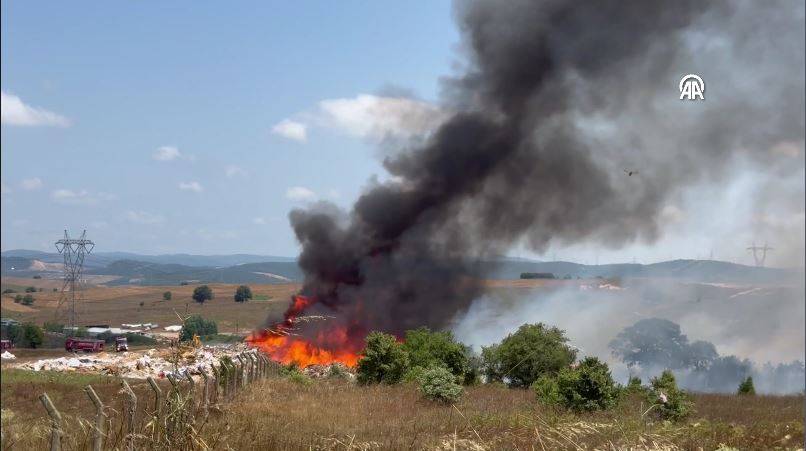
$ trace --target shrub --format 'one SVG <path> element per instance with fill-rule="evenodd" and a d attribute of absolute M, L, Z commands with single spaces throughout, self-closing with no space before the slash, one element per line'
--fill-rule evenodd
<path fill-rule="evenodd" d="M 642 381 L 639 377 L 635 376 L 630 376 L 627 384 L 624 390 L 627 393 L 645 393 L 647 388 L 642 385 Z"/>
<path fill-rule="evenodd" d="M 291 381 L 300 385 L 307 386 L 312 385 L 313 381 L 310 377 L 301 372 L 298 368 L 294 368 L 287 371 L 285 375 Z"/>
<path fill-rule="evenodd" d="M 436 401 L 447 403 L 452 403 L 458 401 L 461 397 L 463 391 L 462 386 L 456 383 L 456 376 L 449 370 L 441 366 L 434 366 L 424 370 L 419 378 L 419 391 L 427 398 Z"/>
<path fill-rule="evenodd" d="M 163 300 L 167 301 L 172 299 L 172 292 L 170 291 L 165 291 L 162 296 Z"/>
<path fill-rule="evenodd" d="M 468 355 L 469 351 L 462 343 L 456 341 L 451 332 L 432 332 L 426 326 L 416 329 L 407 331 L 402 346 L 409 356 L 409 362 L 412 367 L 428 368 L 434 366 L 441 366 L 447 369 L 453 374 L 464 378 L 470 370 Z"/>
<path fill-rule="evenodd" d="M 210 335 L 214 335 L 218 333 L 217 325 L 215 321 L 211 320 L 206 320 L 198 315 L 193 315 L 186 319 L 180 332 L 179 339 L 181 341 L 191 340 L 195 334 L 200 337 Z"/>
<path fill-rule="evenodd" d="M 42 344 L 44 339 L 44 333 L 40 327 L 32 323 L 26 323 L 22 325 L 22 335 L 24 346 L 32 348 L 36 348 Z"/>
<path fill-rule="evenodd" d="M 40 275 L 35 275 L 34 274 L 33 279 L 42 279 L 42 276 Z"/>
<path fill-rule="evenodd" d="M 381 383 L 393 384 L 400 381 L 409 367 L 409 358 L 406 352 L 394 336 L 380 332 L 372 332 L 366 338 L 366 346 L 357 364 L 357 379 L 360 384 Z"/>
<path fill-rule="evenodd" d="M 57 288 L 54 287 L 52 290 L 52 292 L 57 292 L 58 291 Z"/>
<path fill-rule="evenodd" d="M 8 289 L 3 290 L 2 294 L 11 294 L 16 293 L 16 290 L 10 288 L 6 288 Z"/>
<path fill-rule="evenodd" d="M 531 387 L 534 391 L 539 402 L 549 405 L 558 405 L 563 403 L 563 400 L 560 394 L 556 377 L 547 375 L 543 375 L 534 381 Z"/>
<path fill-rule="evenodd" d="M 235 302 L 245 302 L 253 298 L 253 294 L 252 293 L 251 288 L 245 285 L 240 285 L 236 290 L 234 297 Z"/>
<path fill-rule="evenodd" d="M 30 286 L 29 286 L 25 288 L 25 292 L 28 293 L 32 293 L 37 291 L 36 287 Z"/>
<path fill-rule="evenodd" d="M 214 299 L 214 294 L 210 287 L 206 285 L 202 285 L 195 288 L 193 292 L 192 298 L 197 302 L 203 304 L 205 301 Z"/>
<path fill-rule="evenodd" d="M 29 306 L 33 304 L 35 299 L 34 298 L 31 294 L 26 294 L 22 299 L 22 305 L 24 305 Z"/>
<path fill-rule="evenodd" d="M 482 348 L 483 372 L 489 381 L 504 381 L 514 387 L 528 387 L 542 375 L 556 375 L 559 371 L 572 363 L 576 358 L 576 351 L 566 344 L 568 340 L 565 336 L 563 331 L 555 327 L 550 327 L 538 322 L 538 324 L 524 324 L 513 334 L 508 335 L 499 344 Z"/>
<path fill-rule="evenodd" d="M 409 368 L 403 376 L 401 381 L 408 383 L 419 383 L 424 372 L 425 372 L 426 368 L 419 366 L 414 366 Z"/>
<path fill-rule="evenodd" d="M 755 392 L 753 380 L 751 376 L 748 376 L 739 386 L 737 392 L 738 395 L 755 395 Z"/>
<path fill-rule="evenodd" d="M 23 296 L 21 294 L 17 294 L 14 298 L 14 302 L 17 303 L 21 303 L 23 299 Z"/>
<path fill-rule="evenodd" d="M 661 418 L 675 421 L 682 420 L 692 413 L 693 409 L 693 404 L 690 400 L 688 394 L 684 391 L 678 388 L 673 373 L 666 369 L 659 377 L 651 379 L 651 391 L 649 391 L 649 402 L 656 406 L 657 415 Z"/>
<path fill-rule="evenodd" d="M 618 395 L 618 389 L 613 380 L 607 365 L 595 357 L 586 357 L 576 368 L 565 368 L 560 371 L 557 377 L 558 391 L 564 405 L 569 408 L 576 411 L 590 411 L 607 409 L 615 405 Z"/>

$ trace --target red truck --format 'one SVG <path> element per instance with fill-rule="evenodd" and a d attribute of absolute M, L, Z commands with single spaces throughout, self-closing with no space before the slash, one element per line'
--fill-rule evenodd
<path fill-rule="evenodd" d="M 99 352 L 104 350 L 104 341 L 90 338 L 68 337 L 65 343 L 65 349 L 69 352 L 76 352 L 80 351 L 87 352 Z"/>

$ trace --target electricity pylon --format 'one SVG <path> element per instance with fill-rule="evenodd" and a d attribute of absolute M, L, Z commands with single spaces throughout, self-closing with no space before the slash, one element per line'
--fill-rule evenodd
<path fill-rule="evenodd" d="M 754 241 L 753 245 L 747 248 L 748 251 L 752 251 L 756 266 L 760 267 L 764 267 L 767 251 L 774 249 L 768 246 L 766 242 L 765 242 L 764 246 L 756 246 Z M 759 251 L 761 251 L 761 255 L 759 257 Z"/>
<path fill-rule="evenodd" d="M 64 277 L 63 286 L 56 311 L 59 312 L 64 302 L 69 300 L 69 326 L 71 332 L 75 330 L 76 322 L 76 301 L 79 294 L 80 285 L 83 266 L 85 256 L 93 250 L 95 243 L 86 238 L 86 230 L 84 230 L 80 238 L 76 239 L 71 239 L 65 229 L 64 238 L 55 243 L 57 251 L 63 255 L 64 259 Z"/>

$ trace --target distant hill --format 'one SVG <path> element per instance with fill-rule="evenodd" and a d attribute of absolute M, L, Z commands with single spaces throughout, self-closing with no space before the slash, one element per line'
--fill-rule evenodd
<path fill-rule="evenodd" d="M 175 264 L 204 267 L 223 267 L 249 263 L 278 262 L 294 262 L 296 258 L 279 256 L 248 254 L 212 255 L 174 254 L 148 255 L 125 252 L 93 252 L 86 257 L 85 264 L 86 268 L 95 267 L 102 267 L 119 260 L 130 260 L 166 264 Z M 48 263 L 59 263 L 63 261 L 63 256 L 55 252 L 47 252 L 21 249 L 2 251 L 2 257 L 19 257 L 38 260 Z"/>
<path fill-rule="evenodd" d="M 533 263 L 513 262 L 489 263 L 487 271 L 491 279 L 517 279 L 522 272 L 552 273 L 559 278 L 569 276 L 573 278 L 618 277 L 672 278 L 695 282 L 741 282 L 745 283 L 794 282 L 803 277 L 803 269 L 766 268 L 748 266 L 727 262 L 707 260 L 674 260 L 645 265 L 641 264 L 620 264 L 586 265 L 569 262 L 539 262 Z"/>
<path fill-rule="evenodd" d="M 281 283 L 303 280 L 303 275 L 294 258 L 263 256 L 248 254 L 222 255 L 201 255 L 179 254 L 151 256 L 118 252 L 92 253 L 85 262 L 85 274 L 120 276 L 108 284 L 173 285 L 184 282 L 254 283 Z M 621 264 L 587 265 L 563 261 L 545 262 L 501 256 L 494 260 L 482 262 L 479 267 L 484 277 L 491 279 L 518 279 L 521 273 L 552 273 L 558 278 L 592 278 L 596 277 L 647 278 L 667 278 L 694 282 L 729 283 L 794 283 L 803 278 L 803 269 L 760 268 L 726 262 L 706 260 L 677 260 L 645 265 L 641 264 Z M 29 277 L 40 274 L 59 278 L 59 266 L 50 263 L 62 263 L 62 256 L 56 253 L 24 250 L 2 252 L 2 274 L 8 276 Z"/>

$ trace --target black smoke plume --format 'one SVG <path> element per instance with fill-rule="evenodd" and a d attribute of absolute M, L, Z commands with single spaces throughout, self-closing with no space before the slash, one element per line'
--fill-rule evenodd
<path fill-rule="evenodd" d="M 305 274 L 303 293 L 315 299 L 309 312 L 334 316 L 335 320 L 308 329 L 343 324 L 358 341 L 373 328 L 397 334 L 420 325 L 443 328 L 482 293 L 481 262 L 520 242 L 540 252 L 552 243 L 599 242 L 614 247 L 637 240 L 651 241 L 660 234 L 659 215 L 664 203 L 682 184 L 702 178 L 720 179 L 719 166 L 737 149 L 751 153 L 783 139 L 801 139 L 803 119 L 802 98 L 782 93 L 787 86 L 775 86 L 768 94 L 782 114 L 770 116 L 765 104 L 742 98 L 695 107 L 678 100 L 677 82 L 686 72 L 699 70 L 708 81 L 708 62 L 693 56 L 703 37 L 716 36 L 731 43 L 751 41 L 757 30 L 732 23 L 733 4 L 696 1 L 461 1 L 455 8 L 466 56 L 466 72 L 445 82 L 444 109 L 452 114 L 424 140 L 385 159 L 384 166 L 393 177 L 387 182 L 375 182 L 346 213 L 328 204 L 291 212 L 290 221 L 303 250 L 298 261 Z M 791 61 L 796 81 L 802 75 L 802 55 L 787 53 L 792 46 L 777 46 Z M 730 104 L 731 114 L 716 114 L 706 120 L 699 120 Z M 718 84 L 705 92 L 708 99 L 720 96 Z M 639 168 L 640 176 L 626 177 L 623 168 Z"/>

